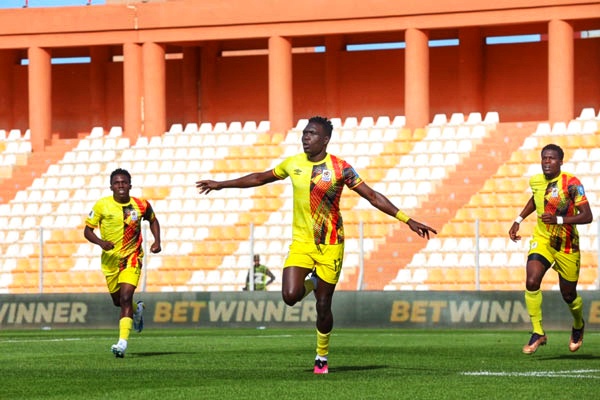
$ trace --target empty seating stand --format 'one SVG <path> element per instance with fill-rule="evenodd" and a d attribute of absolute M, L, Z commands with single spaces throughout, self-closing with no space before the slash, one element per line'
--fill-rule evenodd
<path fill-rule="evenodd" d="M 145 196 L 152 202 L 163 229 L 163 253 L 146 255 L 142 291 L 238 291 L 244 286 L 252 252 L 260 254 L 279 279 L 269 290 L 280 290 L 281 269 L 291 238 L 292 191 L 288 181 L 257 188 L 221 190 L 199 197 L 194 182 L 203 178 L 226 179 L 257 170 L 267 170 L 288 156 L 301 151 L 300 132 L 308 122 L 302 119 L 286 134 L 269 134 L 267 121 L 188 124 L 175 124 L 161 136 L 128 141 L 120 128 L 92 130 L 28 187 L 0 205 L 0 291 L 8 293 L 38 293 L 41 283 L 44 292 L 99 292 L 107 290 L 99 267 L 100 249 L 83 239 L 83 220 L 98 197 L 109 195 L 108 176 L 117 166 L 130 170 L 133 180 L 132 196 Z M 360 116 L 334 119 L 335 131 L 328 151 L 347 159 L 370 185 L 412 216 L 431 215 L 440 234 L 418 248 L 401 245 L 412 252 L 407 262 L 399 266 L 395 254 L 383 251 L 397 234 L 398 221 L 374 209 L 368 202 L 347 190 L 342 205 L 347 237 L 346 256 L 340 289 L 355 290 L 361 253 L 394 271 L 386 280 L 369 284 L 385 290 L 522 290 L 527 238 L 515 245 L 506 236 L 512 220 L 529 196 L 527 179 L 539 166 L 539 152 L 545 143 L 558 142 L 565 148 L 565 170 L 569 167 L 581 178 L 591 199 L 596 200 L 600 181 L 599 122 L 596 111 L 583 110 L 577 119 L 559 124 L 539 124 L 497 168 L 487 172 L 485 181 L 455 212 L 449 215 L 435 198 L 460 194 L 453 185 L 457 169 L 494 135 L 500 122 L 498 113 L 437 115 L 425 129 L 407 130 L 403 116 Z M 595 224 L 580 228 L 583 254 L 580 286 L 584 289 L 597 289 L 597 230 Z M 25 135 L 0 131 L 0 155 L 22 154 L 14 159 L 26 166 L 29 147 L 12 141 L 30 143 Z M 521 225 L 524 238 L 532 233 L 533 222 L 530 218 Z M 556 283 L 549 279 L 546 287 L 556 290 Z"/>

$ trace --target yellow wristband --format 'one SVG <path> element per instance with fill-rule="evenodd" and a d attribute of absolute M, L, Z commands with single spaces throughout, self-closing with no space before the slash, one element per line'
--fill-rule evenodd
<path fill-rule="evenodd" d="M 410 218 L 410 217 L 405 214 L 405 213 L 400 210 L 396 213 L 395 218 L 401 221 L 402 222 L 407 223 Z"/>

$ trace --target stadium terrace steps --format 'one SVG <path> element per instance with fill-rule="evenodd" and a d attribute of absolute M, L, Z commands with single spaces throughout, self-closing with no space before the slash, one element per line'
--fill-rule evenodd
<path fill-rule="evenodd" d="M 65 153 L 77 146 L 78 139 L 62 139 L 54 136 L 51 142 L 43 152 L 33 152 L 29 154 L 26 165 L 21 166 L 17 166 L 13 169 L 11 177 L 3 180 L 0 186 L 0 203 L 6 203 L 14 198 L 17 192 L 31 186 L 35 178 L 39 177 L 47 170 L 49 166 L 56 163 L 61 160 Z"/>
<path fill-rule="evenodd" d="M 429 242 L 424 250 L 415 255 L 408 266 L 399 270 L 396 279 L 385 286 L 385 290 L 441 290 L 451 287 L 467 290 L 473 287 L 475 281 L 465 284 L 452 283 L 452 277 L 433 273 L 437 269 L 459 268 L 465 275 L 472 271 L 475 261 L 473 252 L 465 251 L 474 249 L 475 220 L 480 219 L 480 242 L 481 290 L 522 290 L 523 282 L 517 278 L 522 272 L 528 243 L 526 239 L 516 244 L 509 241 L 506 236 L 506 230 L 529 197 L 527 177 L 539 170 L 539 152 L 546 143 L 559 143 L 565 150 L 565 170 L 576 171 L 578 164 L 589 158 L 586 150 L 582 153 L 580 142 L 595 143 L 600 135 L 573 131 L 569 136 L 547 133 L 539 136 L 539 129 L 525 140 L 522 146 L 510 155 L 510 159 L 498 169 L 497 173 L 485 182 L 484 187 L 444 226 L 440 235 L 434 240 Z M 593 224 L 580 227 L 582 255 L 580 285 L 581 289 L 597 289 L 597 253 L 595 248 L 596 238 L 594 233 L 597 227 Z M 585 168 L 576 175 L 586 183 L 588 196 L 594 205 L 596 196 L 595 185 L 588 183 L 595 181 L 595 175 L 590 168 Z M 530 238 L 536 219 L 528 219 L 521 224 L 521 233 L 524 238 Z M 557 290 L 557 282 L 553 282 L 552 278 L 543 284 L 545 289 Z M 519 166 L 522 171 L 518 175 L 507 174 L 513 167 Z M 416 282 L 412 275 L 420 277 Z"/>
<path fill-rule="evenodd" d="M 487 178 L 491 177 L 498 169 L 523 142 L 525 138 L 531 135 L 535 130 L 537 123 L 498 123 L 494 129 L 490 131 L 488 136 L 483 138 L 443 181 L 436 191 L 429 196 L 427 200 L 422 203 L 419 209 L 408 211 L 408 215 L 414 215 L 416 219 L 437 229 L 439 233 L 461 207 L 467 204 L 470 198 L 482 188 Z M 390 234 L 386 237 L 385 244 L 371 254 L 365 262 L 365 281 L 371 283 L 365 290 L 381 290 L 394 279 L 399 269 L 408 265 L 414 254 L 422 250 L 426 245 L 426 241 L 415 236 L 406 226 L 397 225 Z M 349 287 L 357 287 L 352 282 Z"/>

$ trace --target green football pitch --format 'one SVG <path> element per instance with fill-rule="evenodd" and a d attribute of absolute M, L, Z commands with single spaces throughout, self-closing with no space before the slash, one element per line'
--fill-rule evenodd
<path fill-rule="evenodd" d="M 116 335 L 116 330 L 0 331 L 0 399 L 161 399 L 426 399 L 596 399 L 600 389 L 600 334 L 586 332 L 583 348 L 575 354 L 568 351 L 569 331 L 548 331 L 548 344 L 529 357 L 520 352 L 529 336 L 528 332 L 493 331 L 370 329 L 334 329 L 331 340 L 328 375 L 314 375 L 312 371 L 315 343 L 314 329 L 175 329 L 146 330 L 140 334 L 132 332 L 126 357 L 118 360 L 109 351 Z"/>

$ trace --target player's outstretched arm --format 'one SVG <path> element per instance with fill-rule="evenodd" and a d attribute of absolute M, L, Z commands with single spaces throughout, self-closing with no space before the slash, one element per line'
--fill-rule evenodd
<path fill-rule="evenodd" d="M 434 234 L 437 234 L 437 230 L 424 224 L 414 220 L 415 219 L 409 218 L 410 219 L 406 222 L 410 229 L 416 233 L 421 237 L 426 237 L 428 240 L 430 237 L 430 232 Z"/>
<path fill-rule="evenodd" d="M 234 179 L 222 181 L 206 180 L 201 180 L 196 182 L 196 186 L 200 194 L 207 194 L 214 190 L 220 190 L 226 188 L 247 188 L 259 186 L 279 180 L 279 178 L 273 173 L 273 169 L 268 171 L 253 173 Z"/>
<path fill-rule="evenodd" d="M 421 237 L 430 238 L 430 233 L 437 234 L 436 230 L 409 217 L 401 211 L 384 195 L 374 190 L 364 182 L 354 189 L 359 195 L 367 200 L 372 205 L 379 210 L 407 224 L 411 230 L 418 234 Z"/>

